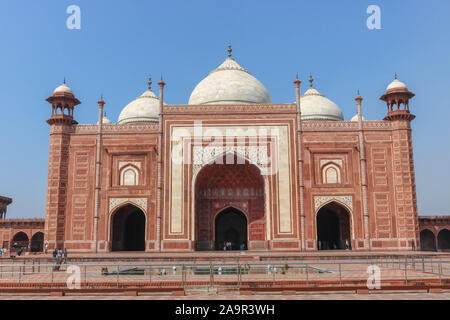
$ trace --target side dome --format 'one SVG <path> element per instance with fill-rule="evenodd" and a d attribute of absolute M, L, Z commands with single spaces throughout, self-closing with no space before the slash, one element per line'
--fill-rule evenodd
<path fill-rule="evenodd" d="M 312 78 L 310 78 L 311 86 L 300 99 L 301 107 L 301 120 L 315 120 L 338 121 L 343 121 L 344 119 L 343 114 L 339 106 L 327 98 L 322 94 L 317 91 L 312 85 Z"/>
<path fill-rule="evenodd" d="M 159 108 L 160 100 L 154 93 L 151 89 L 151 82 L 149 79 L 149 87 L 143 94 L 127 105 L 124 108 L 121 112 L 118 119 L 118 124 L 123 124 L 135 122 L 159 122 Z"/>
<path fill-rule="evenodd" d="M 271 104 L 272 102 L 269 93 L 261 82 L 254 77 L 251 73 L 240 66 L 231 56 L 231 49 L 229 48 L 230 53 L 228 57 L 218 68 L 214 70 L 195 87 L 189 99 L 189 104 L 203 105 L 206 104 Z"/>
<path fill-rule="evenodd" d="M 106 116 L 106 115 L 105 113 L 102 119 L 102 124 L 112 124 L 111 120 Z M 97 122 L 97 126 L 99 124 L 98 120 Z"/>
<path fill-rule="evenodd" d="M 350 122 L 351 121 L 357 122 L 358 120 L 358 114 L 356 114 L 351 118 Z M 362 116 L 362 121 L 366 121 L 367 120 L 363 117 L 365 116 Z"/>

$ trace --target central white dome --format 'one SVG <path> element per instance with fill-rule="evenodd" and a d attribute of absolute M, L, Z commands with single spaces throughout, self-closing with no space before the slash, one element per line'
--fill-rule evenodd
<path fill-rule="evenodd" d="M 234 59 L 229 56 L 218 68 L 214 70 L 196 86 L 191 95 L 189 100 L 189 104 L 195 104 L 199 105 L 206 104 L 272 104 L 271 99 L 269 94 L 263 84 L 250 74 L 250 72 L 241 67 Z"/>

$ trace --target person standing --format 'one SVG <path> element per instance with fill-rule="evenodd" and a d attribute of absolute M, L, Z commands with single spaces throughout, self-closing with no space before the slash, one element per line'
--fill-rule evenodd
<path fill-rule="evenodd" d="M 45 245 L 45 254 L 49 253 L 48 252 L 48 242 L 46 242 Z"/>
<path fill-rule="evenodd" d="M 57 255 L 57 251 L 56 248 L 55 248 L 52 254 L 52 263 L 55 264 Z"/>
<path fill-rule="evenodd" d="M 64 250 L 64 264 L 67 264 L 67 257 L 68 253 L 66 247 Z"/>
<path fill-rule="evenodd" d="M 57 263 L 60 264 L 61 264 L 62 256 L 62 249 L 60 248 L 57 253 Z"/>

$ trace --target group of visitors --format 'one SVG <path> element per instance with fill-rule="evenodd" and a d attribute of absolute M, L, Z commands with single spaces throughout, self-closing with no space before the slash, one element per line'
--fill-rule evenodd
<path fill-rule="evenodd" d="M 232 243 L 230 241 L 225 241 L 224 244 L 223 248 L 225 250 L 223 251 L 232 250 Z"/>
<path fill-rule="evenodd" d="M 319 239 L 318 244 L 318 249 L 321 250 L 333 250 L 342 249 L 342 248 L 339 244 L 334 241 L 320 241 Z M 349 240 L 345 240 L 344 244 L 343 245 L 343 249 L 347 250 L 351 249 L 350 246 Z"/>
<path fill-rule="evenodd" d="M 7 256 L 7 248 L 1 248 L 0 253 L 0 257 L 3 257 L 3 255 Z"/>
<path fill-rule="evenodd" d="M 57 250 L 56 248 L 55 248 L 52 254 L 52 261 L 55 266 L 54 268 L 55 270 L 59 270 L 62 263 L 67 264 L 67 258 L 68 252 L 67 254 L 67 250 L 65 247 L 64 252 L 61 248 Z"/>
<path fill-rule="evenodd" d="M 232 250 L 232 242 L 228 241 L 225 241 L 223 245 L 223 249 L 224 251 L 231 250 Z M 246 250 L 246 245 L 247 244 L 244 243 L 240 244 L 239 248 L 241 249 L 239 250 Z"/>

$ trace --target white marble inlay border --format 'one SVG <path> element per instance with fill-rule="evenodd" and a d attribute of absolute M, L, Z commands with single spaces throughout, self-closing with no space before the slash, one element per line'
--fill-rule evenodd
<path fill-rule="evenodd" d="M 347 196 L 314 196 L 314 203 L 315 211 L 317 211 L 322 205 L 331 201 L 335 200 L 342 203 L 348 207 L 349 209 L 353 211 L 353 196 L 349 195 Z"/>
<path fill-rule="evenodd" d="M 109 211 L 110 213 L 114 210 L 121 205 L 125 203 L 130 203 L 136 205 L 146 213 L 147 213 L 147 205 L 148 201 L 147 198 L 110 198 L 109 201 Z"/>

